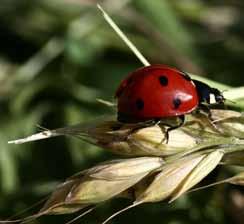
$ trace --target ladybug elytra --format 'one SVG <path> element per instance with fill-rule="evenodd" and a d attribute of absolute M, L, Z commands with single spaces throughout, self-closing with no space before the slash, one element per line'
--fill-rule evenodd
<path fill-rule="evenodd" d="M 212 88 L 203 82 L 191 79 L 189 75 L 174 68 L 169 67 L 165 65 L 152 65 L 150 66 L 142 67 L 131 73 L 122 81 L 116 92 L 116 96 L 118 99 L 118 121 L 126 123 L 133 123 L 150 120 L 158 120 L 163 118 L 184 116 L 186 114 L 190 113 L 198 108 L 208 108 L 207 106 L 211 104 L 210 100 L 210 96 L 213 95 L 217 104 L 222 104 L 225 100 L 222 94 L 218 89 Z"/>

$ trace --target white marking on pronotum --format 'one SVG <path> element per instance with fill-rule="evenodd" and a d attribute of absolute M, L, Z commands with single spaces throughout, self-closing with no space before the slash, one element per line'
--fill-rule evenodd
<path fill-rule="evenodd" d="M 102 5 L 97 4 L 98 9 L 103 13 L 104 18 L 113 29 L 132 51 L 136 56 L 142 63 L 144 66 L 148 66 L 151 64 L 148 61 L 141 53 L 136 47 L 128 38 L 116 24 L 112 19 L 105 11 L 101 6 Z"/>
<path fill-rule="evenodd" d="M 214 94 L 210 94 L 210 104 L 215 104 L 216 103 L 215 96 Z"/>

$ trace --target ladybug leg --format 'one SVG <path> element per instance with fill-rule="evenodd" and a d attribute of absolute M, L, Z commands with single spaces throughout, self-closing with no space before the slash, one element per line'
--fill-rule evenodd
<path fill-rule="evenodd" d="M 160 128 L 162 129 L 162 133 L 163 132 L 165 132 L 165 136 L 161 141 L 160 144 L 162 144 L 165 140 L 167 145 L 168 144 L 169 138 L 169 132 L 178 128 L 182 126 L 183 124 L 184 126 L 185 121 L 185 117 L 186 116 L 182 115 L 180 116 L 179 117 L 180 121 L 179 124 L 178 124 L 174 126 L 169 126 L 168 124 L 166 125 L 170 127 L 168 128 L 167 128 L 166 132 L 164 131 L 166 130 L 162 128 L 164 127 L 160 126 Z M 161 122 L 160 120 L 160 124 L 164 124 Z"/>
<path fill-rule="evenodd" d="M 216 133 L 216 131 L 221 134 L 222 134 L 222 130 L 221 132 L 218 127 L 217 127 L 213 121 L 215 120 L 212 118 L 212 114 L 210 109 L 211 108 L 206 105 L 201 104 L 200 107 L 200 114 L 202 115 L 202 119 L 206 121 L 208 123 L 209 127 L 211 127 Z M 203 112 L 205 113 L 201 113 L 201 111 Z"/>
<path fill-rule="evenodd" d="M 211 111 L 209 106 L 204 104 L 200 104 L 199 109 L 205 113 L 211 122 L 213 120 L 212 117 Z"/>

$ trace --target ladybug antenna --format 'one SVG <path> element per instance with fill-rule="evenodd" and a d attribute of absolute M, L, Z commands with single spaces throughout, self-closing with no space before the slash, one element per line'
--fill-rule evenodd
<path fill-rule="evenodd" d="M 238 102 L 228 99 L 227 99 L 223 97 L 224 101 L 231 102 L 229 103 L 235 104 Z M 222 97 L 223 95 L 223 93 L 229 91 L 226 89 L 221 91 Z"/>
<path fill-rule="evenodd" d="M 151 64 L 148 61 L 141 53 L 137 48 L 128 38 L 123 32 L 116 24 L 112 19 L 101 6 L 100 4 L 97 4 L 98 9 L 102 12 L 103 16 L 106 21 L 113 29 L 118 35 L 132 51 L 136 56 L 142 63 L 144 66 L 148 66 Z"/>
<path fill-rule="evenodd" d="M 238 102 L 228 99 L 224 98 L 225 101 L 230 102 L 233 104 L 236 104 Z M 228 92 L 228 89 L 223 90 L 222 91 L 221 90 L 222 96 L 224 92 Z"/>

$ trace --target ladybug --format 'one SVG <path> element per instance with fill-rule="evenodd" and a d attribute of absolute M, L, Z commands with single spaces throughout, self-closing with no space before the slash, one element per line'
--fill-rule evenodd
<path fill-rule="evenodd" d="M 125 123 L 133 123 L 149 121 L 159 121 L 164 118 L 175 117 L 179 117 L 182 121 L 181 126 L 184 122 L 184 115 L 192 112 L 200 108 L 205 111 L 210 115 L 209 107 L 212 103 L 210 101 L 212 95 L 215 100 L 215 104 L 223 104 L 225 99 L 220 91 L 200 81 L 191 79 L 191 77 L 185 73 L 175 68 L 164 65 L 149 65 L 151 66 L 142 67 L 131 73 L 123 80 L 117 90 L 115 95 L 118 100 L 117 108 L 118 107 L 117 121 Z"/>

